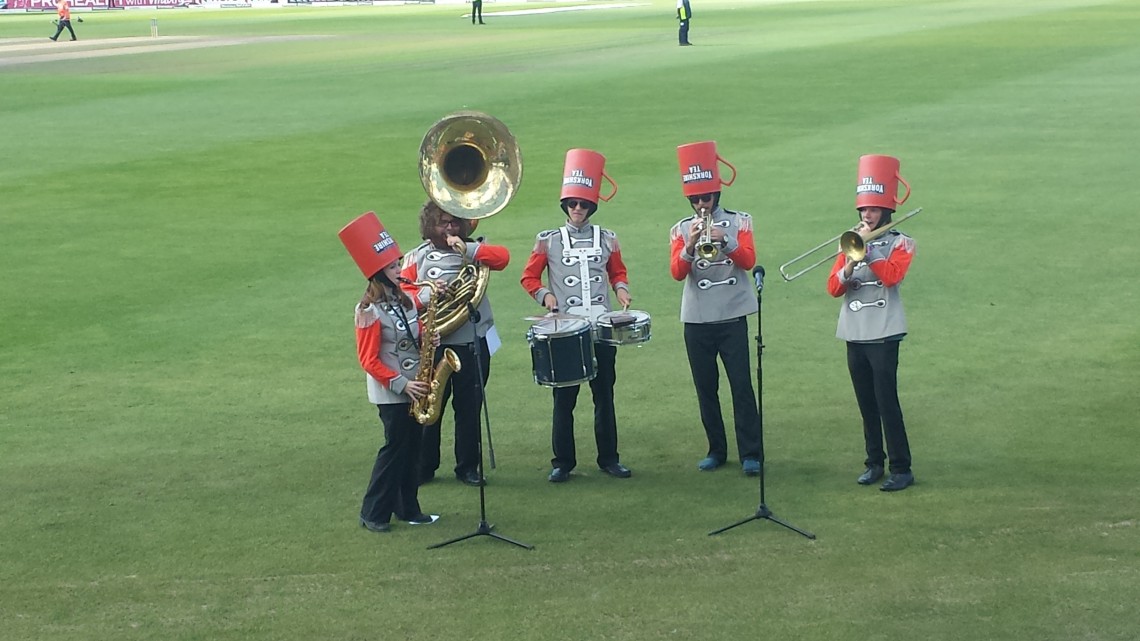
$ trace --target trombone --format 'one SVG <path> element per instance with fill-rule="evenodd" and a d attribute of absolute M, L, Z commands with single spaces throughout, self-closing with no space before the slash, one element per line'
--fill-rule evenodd
<path fill-rule="evenodd" d="M 846 231 L 841 234 L 822 243 L 808 251 L 794 258 L 780 266 L 779 270 L 785 281 L 791 281 L 819 266 L 834 259 L 841 253 L 851 260 L 857 262 L 863 260 L 866 254 L 866 243 L 883 235 L 895 227 L 923 211 L 921 207 L 909 212 L 899 219 L 876 229 L 865 238 L 853 230 Z M 788 268 L 826 247 L 831 246 L 838 241 L 840 249 L 794 274 L 787 273 Z"/>

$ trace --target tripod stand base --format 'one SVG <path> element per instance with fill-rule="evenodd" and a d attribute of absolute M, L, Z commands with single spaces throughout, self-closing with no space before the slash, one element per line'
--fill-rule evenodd
<path fill-rule="evenodd" d="M 498 534 L 492 531 L 494 526 L 493 524 L 489 524 L 485 521 L 480 521 L 476 531 L 436 544 L 430 546 L 426 549 L 434 549 L 442 547 L 478 536 L 488 536 L 529 550 L 534 549 L 534 546 L 520 542 Z"/>
<path fill-rule="evenodd" d="M 807 531 L 790 524 L 774 516 L 770 509 L 762 502 L 754 515 L 722 528 L 709 532 L 709 536 L 715 535 L 728 530 L 752 521 L 761 519 L 770 521 L 796 532 L 807 538 L 812 540 L 816 539 L 816 535 Z"/>

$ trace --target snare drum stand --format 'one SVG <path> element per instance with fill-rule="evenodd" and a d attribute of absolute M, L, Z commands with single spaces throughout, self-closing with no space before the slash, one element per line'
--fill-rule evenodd
<path fill-rule="evenodd" d="M 488 536 L 530 550 L 534 546 L 517 541 L 493 532 L 494 525 L 488 523 L 486 515 L 486 479 L 484 475 L 483 462 L 482 431 L 479 440 L 479 459 L 478 470 L 480 481 L 479 489 L 480 509 L 480 519 L 475 531 L 434 545 L 430 545 L 427 549 L 433 549 L 442 547 L 478 536 Z M 472 349 L 479 378 L 479 389 L 481 397 L 492 469 L 495 467 L 493 445 L 491 441 L 491 429 L 486 397 L 485 381 L 483 375 L 481 347 L 482 341 L 477 332 L 473 331 L 475 339 L 472 345 Z M 468 302 L 469 319 L 472 329 L 475 330 L 480 317 L 479 313 L 472 304 Z"/>
<path fill-rule="evenodd" d="M 709 532 L 709 536 L 717 534 L 752 521 L 762 519 L 770 521 L 796 532 L 809 539 L 815 540 L 816 535 L 786 522 L 776 517 L 766 504 L 765 495 L 765 481 L 766 467 L 764 458 L 763 433 L 763 416 L 762 393 L 763 389 L 762 356 L 764 347 L 762 337 L 762 295 L 764 271 L 763 266 L 756 266 L 753 270 L 758 306 L 758 323 L 756 339 L 757 345 L 756 359 L 757 393 L 757 400 L 760 423 L 760 435 L 761 467 L 759 485 L 760 503 L 754 515 L 722 528 Z"/>

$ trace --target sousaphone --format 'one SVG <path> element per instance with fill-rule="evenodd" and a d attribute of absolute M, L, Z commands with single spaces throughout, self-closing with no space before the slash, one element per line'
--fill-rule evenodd
<path fill-rule="evenodd" d="M 474 111 L 459 111 L 443 117 L 427 131 L 420 145 L 420 178 L 428 197 L 450 215 L 471 221 L 472 230 L 482 220 L 502 211 L 516 194 L 522 177 L 522 158 L 516 139 L 501 121 L 485 113 Z M 467 264 L 441 295 L 440 305 L 437 309 L 436 328 L 442 336 L 448 335 L 468 321 L 468 304 L 477 308 L 486 292 L 490 269 L 484 265 Z"/>

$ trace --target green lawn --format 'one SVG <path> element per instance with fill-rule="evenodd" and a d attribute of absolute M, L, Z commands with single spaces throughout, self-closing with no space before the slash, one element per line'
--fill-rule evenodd
<path fill-rule="evenodd" d="M 461 5 L 85 13 L 77 42 L 16 51 L 8 43 L 52 35 L 51 15 L 0 14 L 0 640 L 601 639 L 918 639 L 1132 640 L 1140 636 L 1140 477 L 1136 469 L 1140 355 L 1138 113 L 1140 102 L 1140 5 L 1130 0 L 693 1 L 692 48 L 677 48 L 673 0 L 654 0 L 623 8 L 502 16 L 501 11 L 571 6 L 566 3 L 485 3 L 487 27 L 471 27 Z M 472 531 L 479 521 L 479 493 L 448 478 L 451 438 L 445 438 L 441 479 L 421 489 L 423 507 L 442 514 L 439 524 L 378 535 L 359 529 L 355 516 L 381 434 L 353 349 L 352 308 L 364 286 L 335 232 L 359 213 L 375 209 L 405 250 L 416 244 L 419 140 L 437 118 L 465 107 L 497 115 L 517 136 L 526 165 L 520 194 L 506 211 L 480 224 L 478 232 L 512 250 L 512 264 L 489 287 L 502 345 L 487 390 L 497 468 L 488 472 L 487 515 L 502 534 L 536 545 L 531 552 L 483 536 L 435 551 L 425 546 Z M 619 233 L 637 307 L 653 315 L 653 341 L 619 352 L 617 396 L 621 458 L 635 473 L 625 482 L 594 470 L 589 394 L 579 398 L 579 468 L 570 484 L 549 484 L 550 392 L 533 384 L 524 317 L 540 310 L 517 283 L 536 234 L 563 221 L 557 202 L 564 151 L 575 146 L 601 150 L 621 191 L 596 220 Z M 819 535 L 814 542 L 767 521 L 706 535 L 757 510 L 757 484 L 732 464 L 710 474 L 695 469 L 706 450 L 677 318 L 681 288 L 668 275 L 668 228 L 689 211 L 678 182 L 675 146 L 711 138 L 741 173 L 723 203 L 755 216 L 758 259 L 768 270 L 762 314 L 767 503 L 779 517 Z M 852 226 L 857 157 L 870 152 L 898 156 L 922 214 L 904 224 L 919 250 L 904 289 L 911 332 L 902 349 L 900 381 L 918 485 L 893 496 L 854 484 L 863 460 L 860 426 L 823 270 L 786 284 L 775 270 L 782 262 Z M 101 56 L 109 38 L 148 38 L 152 16 L 166 37 L 281 37 L 225 46 Z M 68 51 L 92 55 L 52 62 L 27 57 Z"/>

